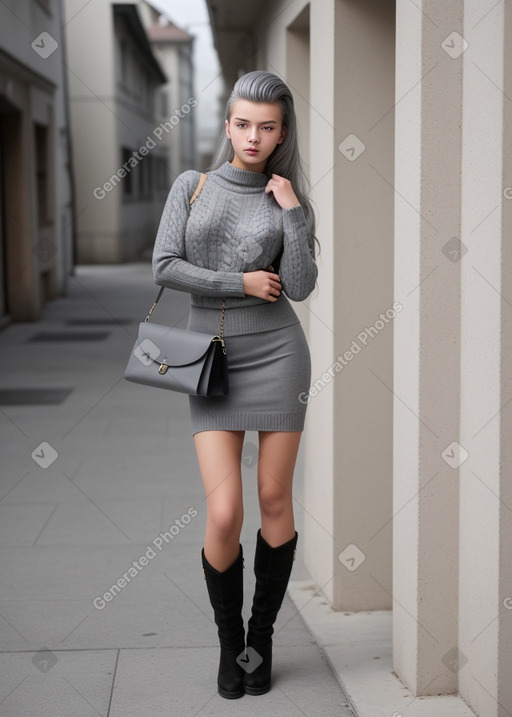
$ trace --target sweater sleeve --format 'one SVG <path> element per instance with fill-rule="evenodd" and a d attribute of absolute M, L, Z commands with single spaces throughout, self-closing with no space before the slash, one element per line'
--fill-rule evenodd
<path fill-rule="evenodd" d="M 307 298 L 313 290 L 318 273 L 318 268 L 315 261 L 313 251 L 310 247 L 307 224 L 302 205 L 288 209 L 283 209 L 283 227 L 284 231 L 283 244 L 283 251 L 280 263 L 279 274 L 284 291 L 289 298 L 294 301 L 301 301 Z"/>
<path fill-rule="evenodd" d="M 188 170 L 177 177 L 171 188 L 163 210 L 154 246 L 152 263 L 154 280 L 157 285 L 206 296 L 233 297 L 244 297 L 243 286 L 243 272 L 217 271 L 198 266 L 186 261 L 185 238 L 186 226 L 190 211 L 190 200 L 199 179 L 199 172 Z"/>

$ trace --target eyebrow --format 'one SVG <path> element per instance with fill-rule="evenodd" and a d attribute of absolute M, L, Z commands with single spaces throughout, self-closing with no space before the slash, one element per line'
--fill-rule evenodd
<path fill-rule="evenodd" d="M 260 124 L 276 124 L 278 123 L 274 120 L 268 120 L 268 121 L 257 123 Z M 238 117 L 236 117 L 233 119 L 240 121 L 246 122 L 250 122 L 250 120 Z"/>

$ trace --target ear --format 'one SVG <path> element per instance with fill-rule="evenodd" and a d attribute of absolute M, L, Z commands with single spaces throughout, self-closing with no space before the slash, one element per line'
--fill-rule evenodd
<path fill-rule="evenodd" d="M 283 124 L 281 134 L 277 143 L 278 144 L 282 144 L 284 141 L 286 137 L 287 132 L 287 128 L 285 124 L 284 126 Z"/>
<path fill-rule="evenodd" d="M 231 137 L 229 125 L 229 122 L 226 118 L 225 123 L 225 131 L 228 138 L 231 139 Z"/>

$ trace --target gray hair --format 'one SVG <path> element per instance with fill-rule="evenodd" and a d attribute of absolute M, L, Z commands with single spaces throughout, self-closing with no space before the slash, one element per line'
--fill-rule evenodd
<path fill-rule="evenodd" d="M 309 196 L 309 184 L 304 171 L 299 149 L 296 117 L 293 97 L 289 88 L 279 77 L 272 73 L 261 71 L 254 71 L 241 76 L 235 84 L 226 105 L 225 119 L 229 121 L 233 105 L 239 99 L 260 103 L 278 103 L 281 107 L 283 124 L 287 130 L 285 140 L 276 146 L 266 163 L 265 172 L 270 178 L 273 173 L 286 178 L 290 181 L 304 212 L 308 226 L 310 241 L 310 248 L 314 252 L 315 217 Z M 223 133 L 209 169 L 214 170 L 234 158 L 234 151 L 230 139 Z"/>

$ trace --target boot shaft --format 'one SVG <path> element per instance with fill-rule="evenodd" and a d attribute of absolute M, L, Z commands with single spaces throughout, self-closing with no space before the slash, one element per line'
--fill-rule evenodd
<path fill-rule="evenodd" d="M 225 649 L 243 649 L 245 634 L 242 615 L 243 597 L 243 570 L 244 566 L 242 545 L 240 545 L 240 552 L 233 564 L 223 572 L 216 570 L 206 559 L 203 548 L 201 552 L 203 571 L 209 597 L 214 613 L 214 619 L 218 629 L 219 642 Z"/>
<path fill-rule="evenodd" d="M 264 645 L 271 641 L 275 621 L 282 604 L 286 591 L 295 557 L 298 535 L 296 531 L 293 538 L 280 546 L 273 548 L 263 538 L 259 529 L 257 536 L 257 540 L 254 563 L 254 570 L 256 581 L 251 617 L 248 624 L 248 632 L 247 643 L 253 645 Z"/>

